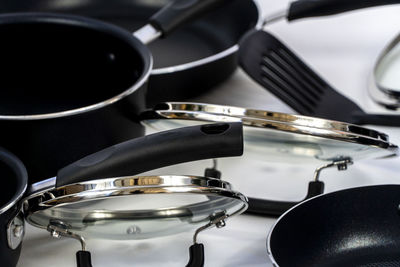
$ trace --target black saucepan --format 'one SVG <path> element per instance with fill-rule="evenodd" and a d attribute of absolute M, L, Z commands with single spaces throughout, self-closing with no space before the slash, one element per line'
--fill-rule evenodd
<path fill-rule="evenodd" d="M 0 254 L 1 266 L 15 266 L 19 258 L 21 247 L 18 239 L 23 237 L 24 233 L 23 222 L 23 218 L 20 213 L 21 206 L 19 202 L 26 190 L 28 182 L 27 173 L 25 167 L 17 157 L 8 151 L 0 147 L 0 174 L 2 186 L 0 188 Z"/>
<path fill-rule="evenodd" d="M 256 2 L 252 0 L 233 0 L 214 10 L 202 18 L 179 29 L 167 38 L 153 42 L 149 46 L 154 58 L 154 68 L 149 79 L 149 88 L 147 94 L 147 103 L 151 105 L 164 101 L 183 100 L 189 97 L 193 97 L 205 92 L 231 75 L 237 66 L 237 43 L 245 32 L 261 25 L 261 15 Z M 5 0 L 0 7 L 0 13 L 21 12 L 49 12 L 87 16 L 111 23 L 122 27 L 130 31 L 135 30 L 144 25 L 149 17 L 172 0 L 145 1 L 135 0 L 92 0 L 84 1 L 62 0 L 38 0 L 34 1 L 12 0 Z"/>
<path fill-rule="evenodd" d="M 225 123 L 182 128 L 163 132 L 134 139 L 112 146 L 86 157 L 59 170 L 56 177 L 39 183 L 41 185 L 57 188 L 79 182 L 97 179 L 132 175 L 166 166 L 192 161 L 217 157 L 238 156 L 243 153 L 243 140 L 241 123 Z M 28 182 L 27 173 L 22 163 L 14 156 L 0 147 L 0 174 L 3 182 L 0 197 L 0 256 L 1 266 L 14 267 L 18 261 L 24 230 L 24 222 L 21 212 L 22 204 L 20 200 L 26 190 Z M 78 262 L 90 261 L 89 253 L 79 252 Z M 90 266 L 89 262 L 81 266 Z M 27 191 L 26 196 L 31 194 Z"/>
<path fill-rule="evenodd" d="M 135 115 L 145 107 L 146 83 L 152 69 L 152 57 L 148 49 L 141 40 L 149 42 L 160 36 L 164 36 L 189 19 L 221 4 L 225 0 L 202 0 L 192 1 L 179 0 L 172 2 L 150 19 L 149 24 L 137 31 L 135 35 L 118 27 L 99 21 L 82 17 L 42 13 L 12 14 L 0 16 L 0 32 L 2 39 L 0 46 L 1 67 L 0 96 L 0 144 L 17 155 L 26 165 L 31 182 L 54 176 L 58 169 L 84 156 L 114 144 L 143 135 L 143 128 L 138 122 Z"/>
<path fill-rule="evenodd" d="M 381 267 L 400 266 L 400 215 L 399 211 L 400 197 L 400 185 L 379 185 L 343 190 L 316 197 L 299 204 L 280 217 L 270 232 L 267 245 L 272 260 L 276 266 L 308 266 L 348 266 Z"/>

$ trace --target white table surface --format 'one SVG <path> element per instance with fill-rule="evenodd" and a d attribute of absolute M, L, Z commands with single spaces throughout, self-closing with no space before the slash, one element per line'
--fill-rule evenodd
<path fill-rule="evenodd" d="M 400 31 L 400 6 L 391 6 L 370 9 L 328 18 L 304 20 L 290 24 L 284 21 L 268 26 L 268 31 L 273 32 L 304 59 L 338 90 L 359 104 L 367 111 L 385 112 L 371 101 L 367 93 L 368 78 L 375 60 L 383 47 Z M 213 229 L 199 234 L 199 241 L 205 245 L 206 263 L 207 267 L 238 266 L 272 266 L 266 252 L 266 236 L 275 219 L 244 215 L 227 220 L 227 227 L 220 229 Z M 290 165 L 283 163 L 244 162 L 242 158 L 229 161 L 223 160 L 220 164 L 224 179 L 232 183 L 237 190 L 249 196 L 263 197 L 285 200 L 298 200 L 304 197 L 307 184 L 313 173 L 315 166 Z M 192 233 L 185 233 L 174 236 L 137 241 L 124 241 L 88 240 L 88 248 L 92 253 L 94 267 L 125 266 L 185 266 L 188 260 L 188 248 L 191 244 Z M 52 239 L 46 231 L 28 226 L 18 267 L 41 267 L 46 266 L 69 267 L 75 266 L 75 253 L 80 247 L 77 241 L 70 239 Z M 291 109 L 249 79 L 242 71 L 238 70 L 230 80 L 215 90 L 204 96 L 193 99 L 199 102 L 217 103 L 294 113 Z M 400 182 L 400 159 L 374 160 L 358 162 L 345 172 L 332 169 L 323 172 L 322 179 L 326 184 L 326 192 L 362 185 Z M 185 164 L 158 170 L 150 173 L 201 175 L 205 167 L 210 166 L 210 160 L 192 164 Z M 269 14 L 286 6 L 287 1 L 277 0 L 260 0 L 263 12 Z M 387 127 L 373 127 L 389 134 L 394 143 L 400 144 L 400 130 Z"/>

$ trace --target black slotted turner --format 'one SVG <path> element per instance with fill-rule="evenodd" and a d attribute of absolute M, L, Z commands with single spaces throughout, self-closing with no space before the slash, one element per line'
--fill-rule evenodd
<path fill-rule="evenodd" d="M 242 68 L 249 76 L 300 114 L 356 124 L 367 124 L 387 126 L 400 126 L 400 115 L 369 114 L 364 111 L 357 104 L 338 92 L 319 76 L 283 43 L 269 33 L 262 31 L 254 31 L 247 34 L 240 42 L 239 61 Z"/>

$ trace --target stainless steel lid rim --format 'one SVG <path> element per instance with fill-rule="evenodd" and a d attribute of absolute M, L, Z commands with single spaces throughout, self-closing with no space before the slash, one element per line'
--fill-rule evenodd
<path fill-rule="evenodd" d="M 282 123 L 288 123 L 296 125 L 314 128 L 320 128 L 324 129 L 328 126 L 333 129 L 346 132 L 359 134 L 379 138 L 385 140 L 387 135 L 372 129 L 359 126 L 359 125 L 324 119 L 313 117 L 276 112 L 264 110 L 259 110 L 246 108 L 225 106 L 221 105 L 198 103 L 172 102 L 168 102 L 155 107 L 155 111 L 162 117 L 168 116 L 170 114 L 189 113 L 196 114 L 200 112 L 206 113 L 212 115 L 228 116 L 240 118 L 249 118 L 253 119 L 255 118 L 267 121 L 276 121 Z M 168 107 L 167 110 L 160 109 L 163 107 Z"/>
<path fill-rule="evenodd" d="M 101 200 L 102 199 L 108 199 L 112 197 L 121 197 L 136 194 L 165 194 L 172 193 L 209 194 L 213 194 L 236 198 L 243 200 L 247 200 L 244 196 L 238 192 L 223 188 L 198 186 L 169 186 L 165 187 L 146 187 L 131 189 L 127 188 L 103 190 L 86 191 L 74 194 L 64 195 L 57 197 L 51 192 L 39 195 L 27 201 L 30 202 L 35 202 L 35 198 L 37 198 L 37 205 L 38 209 L 42 208 L 46 208 L 54 206 L 61 207 L 65 204 L 69 204 L 77 202 L 81 203 L 95 199 Z M 29 211 L 34 210 L 30 205 Z M 184 193 L 182 189 L 185 189 Z M 89 193 L 92 196 L 88 196 Z"/>
<path fill-rule="evenodd" d="M 373 101 L 378 104 L 390 110 L 397 111 L 400 107 L 400 97 L 397 97 L 391 94 L 388 94 L 386 90 L 381 90 L 382 86 L 378 85 L 374 80 L 373 78 L 373 74 L 372 74 L 368 83 L 368 92 Z"/>
<path fill-rule="evenodd" d="M 233 107 L 209 104 L 176 102 L 164 103 L 156 107 L 154 111 L 158 116 L 154 116 L 154 118 L 194 120 L 207 121 L 241 121 L 244 125 L 252 127 L 269 128 L 279 131 L 292 132 L 298 134 L 309 135 L 355 143 L 359 143 L 386 149 L 391 151 L 397 155 L 399 147 L 389 142 L 387 135 L 378 131 L 352 124 L 298 115 L 293 115 L 282 113 Z M 250 117 L 246 114 L 248 111 L 253 114 L 260 114 L 256 117 Z"/>
<path fill-rule="evenodd" d="M 258 120 L 251 119 L 251 122 L 245 120 L 248 118 L 243 117 L 242 119 L 238 119 L 238 121 L 242 121 L 245 126 L 254 127 L 259 127 L 273 129 L 279 131 L 287 132 L 289 131 L 297 134 L 319 136 L 317 137 L 339 140 L 346 142 L 357 143 L 361 143 L 367 145 L 373 146 L 390 150 L 394 152 L 394 153 L 398 153 L 398 149 L 396 145 L 393 144 L 379 138 L 375 138 L 358 134 L 344 132 L 332 129 L 330 130 L 325 129 L 306 126 L 299 126 L 295 124 L 289 124 L 285 123 L 285 128 L 279 127 L 283 124 L 275 121 L 256 119 Z M 177 113 L 168 119 L 172 119 L 192 120 L 195 118 L 185 116 L 189 113 L 179 113 L 184 116 L 176 116 Z M 222 119 L 221 117 L 217 117 L 215 121 L 222 122 L 220 121 L 232 122 L 237 120 L 229 119 Z M 205 122 L 209 122 L 211 120 L 200 119 Z M 287 128 L 291 126 L 291 129 Z M 167 119 L 166 117 L 163 118 Z"/>
<path fill-rule="evenodd" d="M 248 206 L 246 197 L 239 192 L 231 190 L 231 184 L 217 179 L 211 178 L 192 176 L 170 176 L 135 176 L 103 179 L 94 181 L 69 185 L 58 188 L 54 188 L 36 193 L 26 199 L 24 205 L 25 217 L 28 222 L 37 227 L 45 229 L 47 227 L 46 223 L 35 221 L 35 214 L 50 209 L 51 217 L 58 218 L 56 214 L 62 214 L 60 221 L 64 215 L 73 219 L 79 216 L 79 211 L 72 209 L 68 209 L 70 204 L 77 204 L 85 207 L 85 201 L 98 200 L 102 201 L 116 197 L 145 194 L 159 195 L 164 194 L 191 194 L 192 196 L 196 194 L 210 197 L 187 205 L 159 208 L 155 209 L 123 210 L 111 211 L 113 210 L 96 210 L 84 212 L 85 218 L 89 216 L 93 213 L 93 223 L 99 214 L 108 215 L 112 220 L 116 215 L 124 217 L 129 216 L 130 219 L 140 220 L 147 219 L 178 219 L 181 217 L 189 223 L 200 223 L 204 222 L 204 218 L 197 222 L 196 221 L 190 222 L 191 218 L 187 213 L 181 213 L 187 209 L 189 213 L 197 211 L 203 212 L 209 210 L 229 208 L 232 209 L 230 216 L 242 213 Z M 153 182 L 155 185 L 136 186 L 138 185 L 127 186 L 120 183 L 121 187 L 114 187 L 113 181 L 120 181 L 124 179 L 127 182 L 132 181 Z M 100 184 L 103 189 L 99 190 L 92 184 Z M 232 205 L 233 201 L 240 201 L 235 203 L 235 209 Z M 166 185 L 165 187 L 163 178 L 167 178 Z M 111 188 L 104 188 L 105 185 L 111 185 Z M 173 185 L 173 180 L 177 180 L 176 185 Z M 107 221 L 107 218 L 102 218 L 102 222 Z M 214 201 L 209 203 L 210 198 Z M 241 203 L 239 207 L 237 203 Z M 66 210 L 63 210 L 65 205 Z"/>

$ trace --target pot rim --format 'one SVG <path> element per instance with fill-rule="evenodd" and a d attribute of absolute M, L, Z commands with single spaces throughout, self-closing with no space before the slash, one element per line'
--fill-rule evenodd
<path fill-rule="evenodd" d="M 131 87 L 112 97 L 103 101 L 90 105 L 74 109 L 57 112 L 31 115 L 0 115 L 0 120 L 35 120 L 50 119 L 75 115 L 92 111 L 108 106 L 132 94 L 141 88 L 145 84 L 149 77 L 153 66 L 153 59 L 149 49 L 131 33 L 121 28 L 111 24 L 97 20 L 89 18 L 73 15 L 64 15 L 49 13 L 12 13 L 4 15 L 0 15 L 0 25 L 31 23 L 45 23 L 60 24 L 70 26 L 78 26 L 93 31 L 99 31 L 116 38 L 128 44 L 131 48 L 135 50 L 141 58 L 143 62 L 143 69 L 142 73 L 136 82 Z"/>
<path fill-rule="evenodd" d="M 27 189 L 28 182 L 28 178 L 27 171 L 25 167 L 21 161 L 14 155 L 5 149 L 0 147 L 0 160 L 13 170 L 18 180 L 18 187 L 15 193 L 11 199 L 5 204 L 0 207 L 0 215 L 8 211 L 12 207 L 16 205 L 21 200 Z"/>

